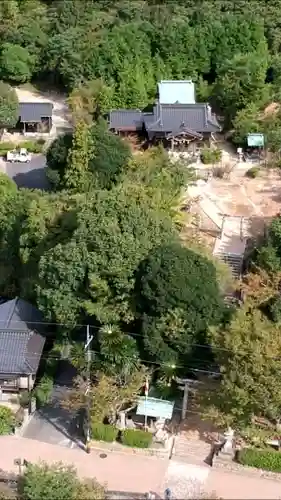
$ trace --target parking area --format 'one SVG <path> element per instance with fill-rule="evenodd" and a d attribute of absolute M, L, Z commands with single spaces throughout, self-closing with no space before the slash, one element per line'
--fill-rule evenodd
<path fill-rule="evenodd" d="M 26 188 L 35 189 L 50 190 L 50 184 L 47 178 L 46 173 L 46 159 L 45 155 L 34 155 L 29 163 L 11 163 L 4 160 L 3 159 L 1 163 L 3 172 L 5 172 L 9 177 L 15 181 L 18 187 L 22 187 Z"/>

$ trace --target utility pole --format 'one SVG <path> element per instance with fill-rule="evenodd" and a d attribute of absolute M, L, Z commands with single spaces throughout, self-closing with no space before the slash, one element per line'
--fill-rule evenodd
<path fill-rule="evenodd" d="M 91 395 L 90 391 L 91 381 L 91 354 L 90 345 L 93 339 L 93 336 L 90 336 L 90 328 L 88 324 L 87 327 L 87 335 L 86 342 L 84 348 L 86 352 L 87 362 L 87 385 L 85 395 L 87 398 L 87 411 L 86 420 L 87 424 L 86 441 L 86 452 L 90 454 L 90 421 L 91 399 Z"/>

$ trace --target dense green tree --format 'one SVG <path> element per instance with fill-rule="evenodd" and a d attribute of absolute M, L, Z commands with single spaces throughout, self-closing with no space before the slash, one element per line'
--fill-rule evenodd
<path fill-rule="evenodd" d="M 58 188 L 63 187 L 63 180 L 65 175 L 65 171 L 67 166 L 67 161 L 69 152 L 72 146 L 72 142 L 73 138 L 72 134 L 66 134 L 58 137 L 53 141 L 47 151 L 46 159 L 47 163 L 47 174 L 54 188 Z"/>
<path fill-rule="evenodd" d="M 94 153 L 93 142 L 92 143 L 89 127 L 82 119 L 76 124 L 73 136 L 71 148 L 68 154 L 67 163 L 63 178 L 64 185 L 67 189 L 71 189 L 78 192 L 82 192 L 88 188 L 91 182 L 89 171 L 89 162 Z"/>
<path fill-rule="evenodd" d="M 266 46 L 261 44 L 260 48 L 255 52 L 244 54 L 235 54 L 231 60 L 226 61 L 224 65 L 220 68 L 217 79 L 217 83 L 214 91 L 217 99 L 220 105 L 225 112 L 228 120 L 232 120 L 235 116 L 237 112 L 251 102 L 266 103 L 269 99 L 269 88 L 265 82 L 268 63 L 267 51 Z"/>
<path fill-rule="evenodd" d="M 16 45 L 7 43 L 2 46 L 2 50 L 0 58 L 1 72 L 1 77 L 6 80 L 11 81 L 18 83 L 23 83 L 30 80 L 33 71 L 34 61 L 32 56 L 26 48 Z"/>
<path fill-rule="evenodd" d="M 74 121 L 82 119 L 88 123 L 91 124 L 93 120 L 97 120 L 101 116 L 102 116 L 111 109 L 113 102 L 113 96 L 114 90 L 112 87 L 106 86 L 102 80 L 91 80 L 73 89 L 68 99 L 68 103 L 72 112 Z"/>
<path fill-rule="evenodd" d="M 216 271 L 212 263 L 202 256 L 178 244 L 178 243 L 163 245 L 153 250 L 146 261 L 141 266 L 139 279 L 136 283 L 136 301 L 143 323 L 143 330 L 147 349 L 152 355 L 166 359 L 172 354 L 171 349 L 186 355 L 190 350 L 190 344 L 199 334 L 203 337 L 209 325 L 216 324 L 222 319 L 223 306 L 217 281 Z"/>
<path fill-rule="evenodd" d="M 25 500 L 37 500 L 44 497 L 48 500 L 52 500 L 56 498 L 60 500 L 75 500 L 80 497 L 82 500 L 98 498 L 102 499 L 106 497 L 104 489 L 96 480 L 89 480 L 79 481 L 76 470 L 73 467 L 65 466 L 61 463 L 50 465 L 43 462 L 39 464 L 33 464 L 29 463 L 26 468 L 19 486 L 20 499 Z"/>
<path fill-rule="evenodd" d="M 139 364 L 139 358 L 136 340 L 130 336 L 122 333 L 120 329 L 117 325 L 104 325 L 99 332 L 99 337 L 100 353 L 98 356 L 98 364 L 107 374 L 124 376 L 125 377 L 138 368 Z"/>
<path fill-rule="evenodd" d="M 131 157 L 130 147 L 120 138 L 109 131 L 107 124 L 103 119 L 100 119 L 90 127 L 84 120 L 77 123 L 73 139 L 71 135 L 61 136 L 52 143 L 47 153 L 48 175 L 53 185 L 57 188 L 75 189 L 78 191 L 83 191 L 85 186 L 89 190 L 91 186 L 98 186 L 102 188 L 110 188 L 120 177 L 121 173 L 126 171 L 128 162 Z"/>
<path fill-rule="evenodd" d="M 172 224 L 165 214 L 152 208 L 150 199 L 146 196 L 140 198 L 137 193 L 128 189 L 124 191 L 121 186 L 107 192 L 92 192 L 79 203 L 79 209 L 74 218 L 77 228 L 66 242 L 60 243 L 60 238 L 58 234 L 58 244 L 54 243 L 41 254 L 38 271 L 39 278 L 37 290 L 38 301 L 45 313 L 46 317 L 55 318 L 62 323 L 73 324 L 85 312 L 102 323 L 113 323 L 120 320 L 128 322 L 134 318 L 130 303 L 134 282 L 134 274 L 140 262 L 153 247 L 173 235 Z"/>
<path fill-rule="evenodd" d="M 257 309 L 248 308 L 247 304 L 238 311 L 226 329 L 212 329 L 210 333 L 210 341 L 212 345 L 216 360 L 220 368 L 222 379 L 219 390 L 215 393 L 209 392 L 210 414 L 222 420 L 241 425 L 249 424 L 254 416 L 262 416 L 279 420 L 281 408 L 280 385 L 280 360 L 281 348 L 280 327 L 272 322 Z"/>
<path fill-rule="evenodd" d="M 109 188 L 116 182 L 122 171 L 126 171 L 127 164 L 131 156 L 130 147 L 119 137 L 108 131 L 108 125 L 104 120 L 100 120 L 92 126 L 91 133 L 91 139 L 93 144 L 94 154 L 90 160 L 89 164 L 89 168 L 100 187 L 105 188 Z"/>
<path fill-rule="evenodd" d="M 14 127 L 18 121 L 19 115 L 19 105 L 17 95 L 14 89 L 13 89 L 7 84 L 1 81 L 0 82 L 0 127 L 5 128 Z"/>

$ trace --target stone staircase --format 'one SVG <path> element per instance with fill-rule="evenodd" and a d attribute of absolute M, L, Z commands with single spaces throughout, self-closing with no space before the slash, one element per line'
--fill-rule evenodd
<path fill-rule="evenodd" d="M 173 458 L 178 460 L 187 459 L 193 459 L 192 461 L 196 463 L 203 463 L 208 454 L 210 453 L 211 445 L 201 440 L 197 439 L 189 439 L 182 434 L 176 435 L 175 442 L 173 452 Z"/>

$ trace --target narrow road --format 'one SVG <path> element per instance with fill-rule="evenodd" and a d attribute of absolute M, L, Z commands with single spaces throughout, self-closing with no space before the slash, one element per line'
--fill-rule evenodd
<path fill-rule="evenodd" d="M 2 161 L 3 171 L 5 171 L 8 176 L 15 181 L 18 187 L 23 187 L 33 189 L 38 189 L 49 190 L 50 186 L 49 182 L 46 176 L 46 157 L 43 155 L 34 155 L 32 158 L 30 163 L 13 163 Z"/>

